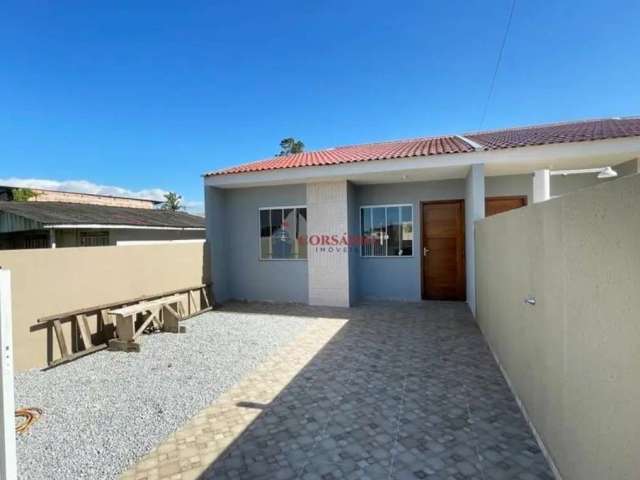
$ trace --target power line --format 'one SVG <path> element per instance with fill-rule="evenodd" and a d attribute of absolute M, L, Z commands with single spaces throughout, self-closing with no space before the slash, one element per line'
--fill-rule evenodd
<path fill-rule="evenodd" d="M 480 128 L 483 128 L 484 123 L 486 116 L 489 104 L 494 91 L 495 83 L 498 71 L 500 66 L 503 53 L 510 29 L 515 8 L 516 0 L 512 0 L 511 8 L 501 46 L 499 52 L 496 64 L 487 98 L 484 107 L 482 115 L 480 124 Z"/>

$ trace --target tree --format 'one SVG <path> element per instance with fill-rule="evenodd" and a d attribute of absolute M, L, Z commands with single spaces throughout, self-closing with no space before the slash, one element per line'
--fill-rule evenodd
<path fill-rule="evenodd" d="M 164 195 L 166 201 L 162 204 L 161 208 L 164 210 L 178 211 L 184 208 L 182 204 L 182 196 L 174 192 L 169 192 Z"/>
<path fill-rule="evenodd" d="M 294 138 L 289 137 L 282 140 L 280 143 L 281 150 L 278 156 L 286 156 L 292 154 L 299 153 L 303 152 L 304 148 L 304 143 Z"/>
<path fill-rule="evenodd" d="M 25 202 L 30 200 L 30 199 L 38 196 L 38 194 L 32 190 L 28 188 L 13 188 L 11 191 L 11 196 L 14 201 L 21 202 Z"/>

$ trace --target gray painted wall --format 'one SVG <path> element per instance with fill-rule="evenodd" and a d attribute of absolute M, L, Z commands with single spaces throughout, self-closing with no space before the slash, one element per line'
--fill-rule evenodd
<path fill-rule="evenodd" d="M 421 300 L 421 265 L 420 210 L 420 201 L 455 199 L 464 198 L 465 188 L 465 180 L 447 180 L 431 182 L 411 182 L 396 184 L 356 185 L 356 195 L 358 215 L 360 206 L 392 204 L 411 204 L 413 208 L 414 229 L 413 236 L 413 257 L 362 257 L 356 253 L 358 281 L 358 296 L 362 299 L 384 299 L 417 301 Z"/>
<path fill-rule="evenodd" d="M 306 204 L 306 185 L 288 185 L 284 186 L 224 190 L 211 187 L 204 188 L 207 216 L 207 238 L 213 252 L 211 263 L 214 280 L 214 294 L 217 300 L 240 299 L 306 303 L 308 299 L 308 273 L 307 262 L 302 260 L 259 260 L 258 208 L 262 207 Z M 410 182 L 394 184 L 360 185 L 348 184 L 349 210 L 349 235 L 360 235 L 360 205 L 412 204 L 414 219 L 414 255 L 410 257 L 386 258 L 362 258 L 357 248 L 350 252 L 349 261 L 350 298 L 354 301 L 361 299 L 385 299 L 419 301 L 421 297 L 421 223 L 420 201 L 465 199 L 465 179 L 427 182 Z M 485 178 L 486 196 L 526 195 L 531 203 L 532 191 L 532 174 Z M 553 177 L 552 195 L 601 182 L 591 175 L 568 177 Z M 638 170 L 636 161 L 617 168 L 621 175 Z"/>
<path fill-rule="evenodd" d="M 414 225 L 414 257 L 380 258 L 364 258 L 356 253 L 358 288 L 358 296 L 362 299 L 384 299 L 418 301 L 422 299 L 421 288 L 421 254 L 422 250 L 420 202 L 427 201 L 464 199 L 466 194 L 465 179 L 425 182 L 410 182 L 398 184 L 355 185 L 358 212 L 360 206 L 369 205 L 398 204 L 409 204 L 413 205 Z M 532 181 L 529 175 L 486 178 L 486 196 L 530 195 Z"/>
<path fill-rule="evenodd" d="M 259 243 L 259 208 L 295 205 L 304 205 L 306 201 L 306 185 L 289 185 L 285 186 L 222 190 L 206 186 L 207 238 L 213 249 L 211 261 L 215 299 L 221 302 L 230 299 L 306 303 L 308 298 L 308 285 L 307 262 L 303 260 L 260 260 Z"/>
<path fill-rule="evenodd" d="M 228 269 L 227 240 L 227 229 L 225 228 L 226 218 L 225 212 L 226 206 L 226 197 L 225 193 L 222 189 L 210 187 L 205 187 L 206 235 L 208 248 L 210 249 L 209 261 L 213 294 L 215 302 L 224 302 L 230 298 Z"/>
<path fill-rule="evenodd" d="M 640 471 L 640 401 L 640 381 L 640 330 L 638 321 L 640 309 L 640 250 L 637 245 L 640 234 L 640 174 L 619 179 L 548 201 L 486 219 L 477 224 L 478 323 L 542 440 L 564 480 L 637 479 Z M 537 299 L 536 306 L 528 306 L 522 300 L 532 294 Z"/>

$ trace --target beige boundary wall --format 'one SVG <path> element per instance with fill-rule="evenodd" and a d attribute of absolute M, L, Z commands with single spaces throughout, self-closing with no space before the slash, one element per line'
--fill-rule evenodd
<path fill-rule="evenodd" d="M 206 243 L 192 244 L 170 244 L 133 246 L 0 251 L 0 266 L 11 271 L 13 302 L 13 334 L 15 367 L 17 371 L 46 366 L 48 354 L 57 359 L 59 355 L 55 338 L 50 329 L 38 327 L 36 319 L 77 309 L 136 298 L 194 286 L 206 283 L 203 258 Z M 71 323 L 65 323 L 64 327 L 69 344 Z M 96 331 L 95 319 L 90 319 L 92 332 Z"/>
<path fill-rule="evenodd" d="M 476 225 L 478 322 L 521 404 L 564 480 L 640 479 L 640 175 L 633 175 L 538 204 L 485 219 Z M 535 306 L 525 304 L 524 300 L 529 294 L 536 298 Z"/>

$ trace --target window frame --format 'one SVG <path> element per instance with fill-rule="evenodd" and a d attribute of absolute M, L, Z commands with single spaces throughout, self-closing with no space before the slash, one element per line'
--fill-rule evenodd
<path fill-rule="evenodd" d="M 361 238 L 360 247 L 360 258 L 413 258 L 415 255 L 415 228 L 414 205 L 410 203 L 400 203 L 398 204 L 385 204 L 365 205 L 359 206 L 359 234 Z M 400 225 L 402 222 L 401 211 L 402 207 L 409 207 L 411 212 L 412 240 L 412 251 L 411 255 L 389 255 L 388 252 L 388 243 L 387 243 L 385 255 L 365 255 L 363 251 L 363 222 L 362 224 L 363 216 L 362 212 L 364 209 L 385 208 L 385 233 L 388 223 L 387 208 L 394 208 L 392 207 L 400 208 Z M 374 218 L 372 214 L 370 218 Z"/>
<path fill-rule="evenodd" d="M 303 209 L 307 210 L 307 216 L 308 214 L 308 210 L 306 205 L 291 205 L 281 206 L 275 205 L 277 206 L 261 207 L 258 208 L 257 220 L 258 240 L 258 257 L 259 261 L 269 262 L 270 261 L 307 261 L 307 258 L 262 258 L 262 246 L 261 239 L 262 241 L 261 230 L 261 212 L 263 211 L 291 209 Z M 308 216 L 307 219 L 308 222 Z"/>
<path fill-rule="evenodd" d="M 109 230 L 78 230 L 77 235 L 77 246 L 82 248 L 101 247 L 110 246 L 111 236 Z M 86 245 L 82 245 L 83 239 L 85 238 L 92 238 L 96 239 L 100 238 L 102 239 L 106 239 L 106 244 Z"/>

